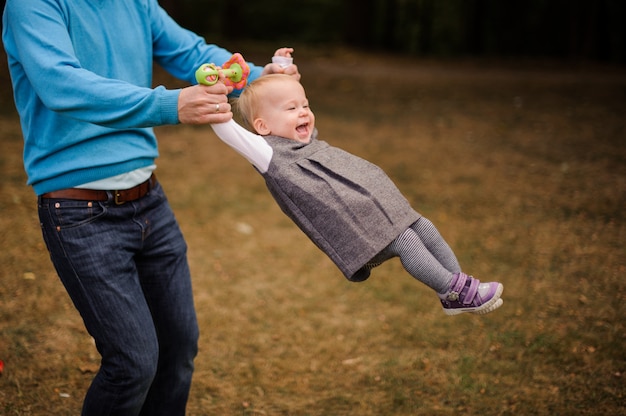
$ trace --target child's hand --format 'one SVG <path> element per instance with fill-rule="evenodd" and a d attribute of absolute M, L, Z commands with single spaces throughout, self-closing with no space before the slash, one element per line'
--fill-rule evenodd
<path fill-rule="evenodd" d="M 278 64 L 283 68 L 287 68 L 293 64 L 293 59 L 291 55 L 293 52 L 293 48 L 281 48 L 277 50 L 272 58 L 272 63 Z"/>
<path fill-rule="evenodd" d="M 275 51 L 274 56 L 277 57 L 284 57 L 291 58 L 291 55 L 294 51 L 294 49 L 285 47 L 286 48 L 281 48 Z"/>
<path fill-rule="evenodd" d="M 265 66 L 261 75 L 265 75 L 275 73 L 281 73 L 293 76 L 296 80 L 300 80 L 301 76 L 296 65 L 293 64 L 293 59 L 291 56 L 294 50 L 293 48 L 288 48 L 284 47 L 286 48 L 281 48 L 276 51 L 272 59 L 272 63 Z"/>

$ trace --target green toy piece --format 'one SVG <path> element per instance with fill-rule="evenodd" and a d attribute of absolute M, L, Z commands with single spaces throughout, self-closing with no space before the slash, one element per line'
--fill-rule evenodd
<path fill-rule="evenodd" d="M 250 72 L 250 68 L 243 58 L 242 54 L 235 53 L 221 68 L 211 63 L 201 65 L 195 73 L 196 80 L 201 84 L 210 86 L 218 83 L 220 71 L 224 75 L 225 79 L 224 83 L 229 86 L 232 86 L 236 89 L 241 89 L 245 87 Z"/>

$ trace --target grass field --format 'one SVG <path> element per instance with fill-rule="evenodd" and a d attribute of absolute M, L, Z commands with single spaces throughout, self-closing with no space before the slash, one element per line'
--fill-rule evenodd
<path fill-rule="evenodd" d="M 397 260 L 382 265 L 364 284 L 349 283 L 276 207 L 255 170 L 204 127 L 179 126 L 158 128 L 161 150 L 158 173 L 188 241 L 201 334 L 200 347 L 188 409 L 188 415 L 390 416 L 395 415 L 615 415 L 626 414 L 626 75 L 622 69 L 587 65 L 577 67 L 531 62 L 422 61 L 344 51 L 301 51 L 296 55 L 316 118 L 321 138 L 383 166 L 418 211 L 433 221 L 454 249 L 465 271 L 483 280 L 499 280 L 505 285 L 503 308 L 486 316 L 445 317 L 435 295 L 404 272 Z M 0 131 L 0 355 L 5 367 L 0 379 L 0 415 L 78 415 L 84 394 L 98 366 L 99 356 L 52 268 L 40 234 L 33 191 L 26 186 L 21 161 L 21 134 L 11 105 L 6 74 L 2 76 Z"/>

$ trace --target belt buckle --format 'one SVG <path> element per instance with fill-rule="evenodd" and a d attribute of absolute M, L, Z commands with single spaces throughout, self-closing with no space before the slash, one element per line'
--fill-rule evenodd
<path fill-rule="evenodd" d="M 114 190 L 114 203 L 117 205 L 121 205 L 123 204 L 127 202 L 119 199 L 121 195 L 120 191 L 116 190 L 115 192 Z"/>

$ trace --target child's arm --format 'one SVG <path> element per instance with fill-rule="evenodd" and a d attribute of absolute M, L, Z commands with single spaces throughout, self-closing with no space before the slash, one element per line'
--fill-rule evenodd
<path fill-rule="evenodd" d="M 261 173 L 265 173 L 268 169 L 273 153 L 271 146 L 260 136 L 253 133 L 247 130 L 238 124 L 233 119 L 227 122 L 218 124 L 212 124 L 211 126 L 220 139 L 227 144 L 244 157 L 258 169 Z"/>

